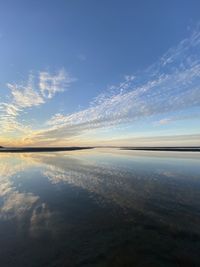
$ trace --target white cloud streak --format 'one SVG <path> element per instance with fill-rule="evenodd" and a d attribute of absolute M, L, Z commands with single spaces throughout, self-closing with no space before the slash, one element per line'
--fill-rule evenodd
<path fill-rule="evenodd" d="M 36 106 L 40 105 L 44 103 L 44 100 L 36 90 L 35 92 L 31 85 L 26 87 L 20 85 L 14 84 L 8 84 L 8 87 L 11 91 L 13 98 L 13 100 L 16 106 L 24 109 L 29 107 Z"/>
<path fill-rule="evenodd" d="M 58 92 L 62 92 L 71 85 L 71 83 L 75 81 L 75 79 L 71 77 L 68 73 L 63 70 L 60 70 L 57 74 L 53 75 L 51 75 L 47 72 L 40 72 L 39 79 L 40 80 L 39 83 L 40 90 L 44 98 L 51 98 Z"/>
<path fill-rule="evenodd" d="M 47 123 L 49 128 L 40 132 L 33 136 L 37 141 L 41 142 L 46 139 L 54 141 L 61 139 L 70 138 L 98 128 L 109 127 L 125 123 L 134 121 L 152 116 L 161 115 L 165 117 L 168 112 L 174 112 L 183 111 L 188 108 L 200 106 L 200 32 L 198 28 L 189 38 L 184 40 L 175 48 L 169 50 L 159 61 L 142 73 L 140 77 L 130 76 L 126 76 L 125 81 L 118 86 L 112 86 L 112 94 L 102 94 L 93 101 L 88 109 L 68 115 L 60 114 L 55 114 Z"/>
<path fill-rule="evenodd" d="M 11 93 L 11 97 L 8 102 L 0 102 L 0 115 L 1 131 L 5 133 L 6 132 L 20 132 L 26 134 L 31 130 L 31 126 L 25 125 L 19 119 L 21 114 L 26 110 L 46 103 L 47 99 L 52 98 L 57 92 L 63 92 L 75 80 L 63 69 L 54 74 L 50 74 L 49 72 L 39 72 L 38 77 L 31 74 L 29 77 L 28 82 L 16 83 L 8 83 L 7 86 Z M 37 83 L 38 79 L 40 81 Z"/>

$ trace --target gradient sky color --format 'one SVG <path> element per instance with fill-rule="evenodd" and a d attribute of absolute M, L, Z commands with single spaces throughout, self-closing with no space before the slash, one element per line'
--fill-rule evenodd
<path fill-rule="evenodd" d="M 0 140 L 0 145 L 7 146 L 119 145 L 133 146 L 142 145 L 200 145 L 200 0 L 181 0 L 167 1 L 155 0 L 149 1 L 145 0 L 103 0 L 99 1 L 93 0 L 60 0 L 54 1 L 40 0 L 28 1 L 22 0 L 13 0 L 0 1 Z"/>

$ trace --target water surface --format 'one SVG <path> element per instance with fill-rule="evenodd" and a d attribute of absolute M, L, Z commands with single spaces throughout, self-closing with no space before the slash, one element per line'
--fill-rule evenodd
<path fill-rule="evenodd" d="M 41 266 L 143 266 L 200 266 L 199 252 L 200 248 L 200 153 L 178 152 L 123 151 L 118 149 L 94 149 L 90 150 L 48 153 L 0 154 L 0 266 L 32 266 L 36 267 Z"/>

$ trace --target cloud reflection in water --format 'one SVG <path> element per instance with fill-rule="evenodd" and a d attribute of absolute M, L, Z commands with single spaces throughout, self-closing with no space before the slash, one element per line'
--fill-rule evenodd
<path fill-rule="evenodd" d="M 0 168 L 0 202 L 1 206 L 0 219 L 0 232 L 4 231 L 5 250 L 11 246 L 23 247 L 22 243 L 28 245 L 25 254 L 31 252 L 31 256 L 39 255 L 38 249 L 44 252 L 42 260 L 46 261 L 47 254 L 51 253 L 53 262 L 56 253 L 60 253 L 59 264 L 66 260 L 61 251 L 67 250 L 67 255 L 71 262 L 82 262 L 83 258 L 98 257 L 99 253 L 108 253 L 103 250 L 113 251 L 112 246 L 116 247 L 121 250 L 122 242 L 130 242 L 127 250 L 133 247 L 135 251 L 142 248 L 146 242 L 157 248 L 161 241 L 162 234 L 167 233 L 166 247 L 172 244 L 171 236 L 183 235 L 188 236 L 200 235 L 199 203 L 200 199 L 199 189 L 200 185 L 199 175 L 200 171 L 199 163 L 200 155 L 175 153 L 140 152 L 97 149 L 92 151 L 80 151 L 58 153 L 6 154 L 0 155 L 1 159 Z M 83 248 L 83 255 L 75 256 L 74 251 L 81 248 L 85 242 L 89 242 L 87 248 Z M 12 241 L 7 241 L 6 237 L 11 229 L 15 233 Z M 133 240 L 138 234 L 143 244 L 137 245 Z M 158 240 L 153 240 L 151 236 L 152 232 L 157 234 L 161 232 Z M 162 251 L 152 252 L 163 254 L 166 248 Z M 187 247 L 191 244 L 191 240 L 187 240 Z M 19 260 L 19 256 L 15 254 L 15 260 Z M 101 239 L 104 232 L 105 240 Z M 44 247 L 49 243 L 54 245 Z M 115 257 L 111 252 L 109 257 Z M 37 246 L 39 241 L 42 246 Z M 40 262 L 39 257 L 36 262 Z"/>

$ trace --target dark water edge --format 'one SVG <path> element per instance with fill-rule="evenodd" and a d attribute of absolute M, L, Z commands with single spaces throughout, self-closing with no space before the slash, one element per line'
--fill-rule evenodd
<path fill-rule="evenodd" d="M 1 148 L 0 146 L 0 153 L 2 152 L 7 153 L 5 152 L 14 153 L 24 153 L 31 152 L 29 153 L 38 152 L 51 152 L 68 151 L 82 150 L 87 149 L 93 149 L 93 147 L 31 147 L 13 148 Z"/>
<path fill-rule="evenodd" d="M 16 147 L 1 147 L 0 145 L 0 154 L 1 152 L 4 153 L 8 152 L 11 153 L 24 153 L 31 152 L 29 153 L 40 152 L 50 152 L 69 151 L 82 150 L 86 149 L 103 148 L 110 148 L 112 147 L 104 147 L 106 146 L 100 147 L 102 146 L 94 147 Z M 200 147 L 113 147 L 113 148 L 117 148 L 122 150 L 126 150 L 151 151 L 158 151 L 185 152 L 200 152 Z"/>
<path fill-rule="evenodd" d="M 126 150 L 134 150 L 151 151 L 169 151 L 186 152 L 200 152 L 200 147 L 122 147 L 119 149 Z"/>

